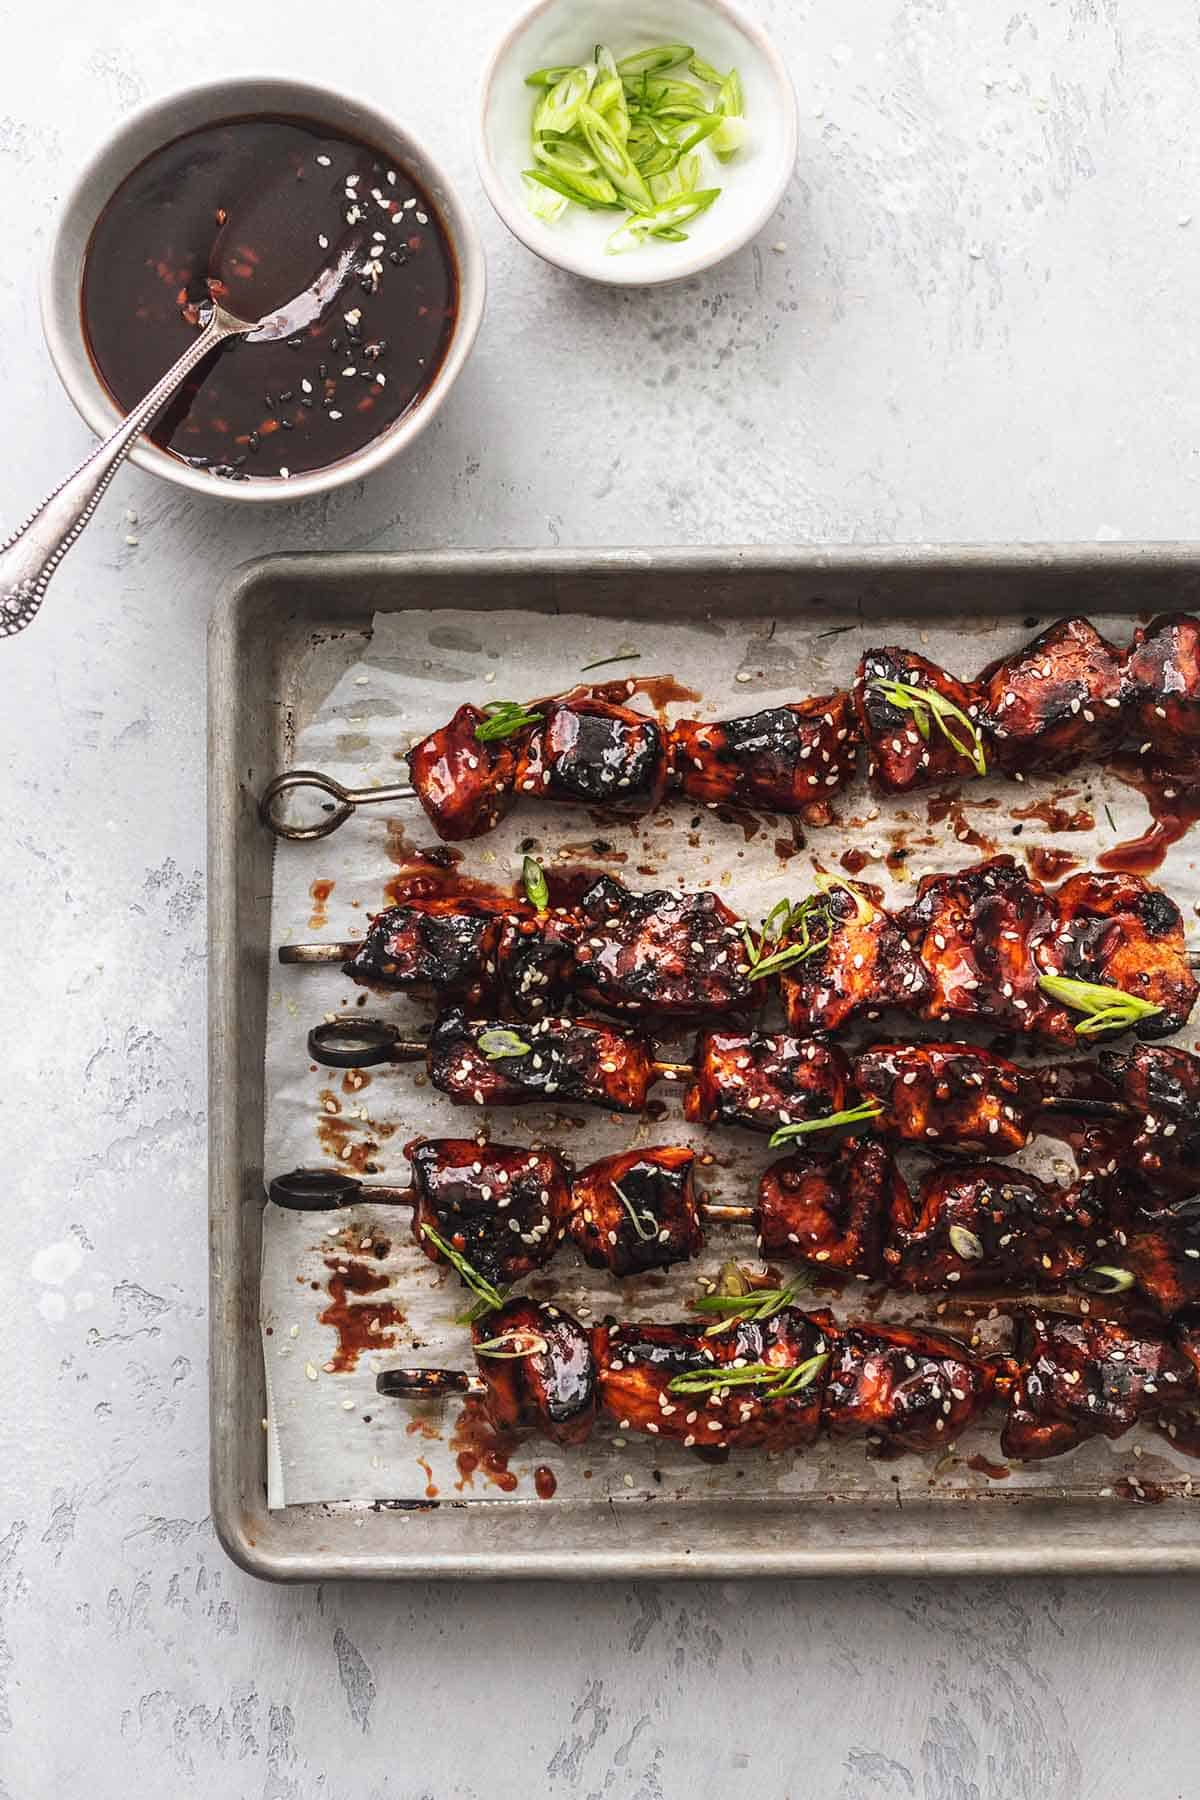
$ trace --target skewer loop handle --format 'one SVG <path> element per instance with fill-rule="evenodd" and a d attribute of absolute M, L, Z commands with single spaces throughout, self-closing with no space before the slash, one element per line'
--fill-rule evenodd
<path fill-rule="evenodd" d="M 277 776 L 269 783 L 260 800 L 259 811 L 261 820 L 276 836 L 291 841 L 311 841 L 325 838 L 337 830 L 361 805 L 405 801 L 416 797 L 412 785 L 404 783 L 359 790 L 348 789 L 334 778 L 320 771 L 294 769 Z M 282 796 L 302 790 L 312 790 L 330 798 L 335 802 L 324 817 L 311 825 L 303 826 L 288 822 L 277 813 L 276 803 Z"/>
<path fill-rule="evenodd" d="M 314 1027 L 308 1034 L 307 1047 L 313 1060 L 325 1066 L 337 1068 L 359 1068 L 388 1063 L 425 1060 L 428 1047 L 421 1041 L 402 1037 L 397 1027 L 381 1021 L 350 1016 L 340 1016 Z"/>

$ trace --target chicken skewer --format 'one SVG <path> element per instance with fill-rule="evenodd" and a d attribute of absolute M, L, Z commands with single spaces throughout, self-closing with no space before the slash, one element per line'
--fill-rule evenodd
<path fill-rule="evenodd" d="M 622 703 L 637 693 L 638 682 L 577 689 L 551 700 L 461 706 L 452 719 L 408 751 L 411 783 L 354 791 L 315 771 L 291 771 L 269 784 L 259 806 L 264 822 L 280 836 L 312 840 L 336 829 L 361 804 L 418 799 L 439 835 L 450 842 L 493 830 L 519 796 L 650 811 L 671 791 L 710 807 L 729 802 L 800 815 L 812 824 L 829 823 L 831 798 L 854 779 L 860 747 L 865 751 L 868 778 L 877 792 L 892 794 L 998 770 L 1020 782 L 1028 772 L 1063 773 L 1088 758 L 1102 762 L 1128 737 L 1170 790 L 1170 770 L 1194 765 L 1200 752 L 1200 619 L 1174 613 L 1138 630 L 1123 654 L 1080 616 L 1059 621 L 1020 650 L 989 665 L 974 681 L 962 682 L 917 653 L 892 645 L 865 650 L 849 689 L 714 723 L 684 719 L 668 727 Z M 323 793 L 331 810 L 314 824 L 297 827 L 278 815 L 280 798 L 307 787 Z"/>
<path fill-rule="evenodd" d="M 1010 857 L 995 857 L 958 872 L 923 876 L 912 904 L 889 912 L 866 885 L 821 875 L 815 892 L 799 904 L 780 902 L 755 934 L 714 893 L 662 890 L 637 895 L 607 875 L 589 885 L 575 908 L 535 906 L 502 896 L 415 897 L 376 915 L 361 942 L 283 945 L 277 954 L 284 963 L 339 962 L 348 977 L 366 985 L 422 992 L 531 1019 L 547 1017 L 572 999 L 618 1016 L 700 1020 L 745 1015 L 777 991 L 793 1031 L 834 1030 L 894 1007 L 936 1022 L 972 1021 L 1067 1046 L 1084 1035 L 1134 1028 L 1141 1037 L 1168 1035 L 1186 1024 L 1198 994 L 1179 908 L 1166 894 L 1133 875 L 1080 872 L 1052 891 Z"/>
<path fill-rule="evenodd" d="M 715 1336 L 700 1324 L 603 1323 L 589 1330 L 557 1304 L 518 1299 L 472 1327 L 477 1371 L 394 1368 L 376 1376 L 380 1395 L 427 1401 L 459 1394 L 474 1396 L 496 1428 L 533 1430 L 561 1445 L 581 1444 L 601 1420 L 703 1451 L 808 1448 L 822 1431 L 837 1438 L 864 1438 L 890 1451 L 942 1450 L 982 1417 L 995 1398 L 1008 1406 L 1000 1444 L 1006 1455 L 1032 1461 L 1063 1453 L 1096 1435 L 1116 1439 L 1144 1419 L 1169 1431 L 1173 1414 L 1195 1404 L 1200 1391 L 1200 1330 L 1189 1322 L 1169 1332 L 1098 1317 L 1070 1318 L 1030 1310 L 1017 1312 L 1013 1355 L 981 1356 L 946 1332 L 875 1322 L 837 1323 L 829 1312 L 805 1313 L 787 1304 L 765 1317 L 735 1319 L 731 1330 Z"/>

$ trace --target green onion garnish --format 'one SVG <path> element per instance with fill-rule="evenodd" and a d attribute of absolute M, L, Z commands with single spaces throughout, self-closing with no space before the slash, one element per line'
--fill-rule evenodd
<path fill-rule="evenodd" d="M 479 1297 L 480 1307 L 472 1307 L 471 1312 L 475 1317 L 485 1316 L 487 1312 L 502 1308 L 508 1295 L 489 1281 L 457 1250 L 449 1243 L 428 1223 L 422 1222 L 421 1233 L 430 1240 L 441 1255 L 455 1268 L 469 1288 Z"/>
<path fill-rule="evenodd" d="M 1093 1035 L 1109 1031 L 1126 1031 L 1143 1020 L 1161 1013 L 1163 1007 L 1114 987 L 1090 983 L 1055 975 L 1041 975 L 1038 982 L 1039 989 L 1063 1005 L 1086 1015 L 1075 1027 L 1076 1035 Z"/>
<path fill-rule="evenodd" d="M 1075 1284 L 1088 1291 L 1103 1295 L 1113 1295 L 1126 1291 L 1135 1285 L 1136 1277 L 1132 1272 L 1122 1267 L 1107 1265 L 1093 1265 L 1080 1273 L 1075 1279 Z"/>
<path fill-rule="evenodd" d="M 776 904 L 764 920 L 757 942 L 747 927 L 742 933 L 749 964 L 747 980 L 763 979 L 810 957 L 826 947 L 831 940 L 830 931 L 823 938 L 814 938 L 809 928 L 809 919 L 822 902 L 811 897 L 796 905 L 785 899 Z M 794 932 L 799 934 L 796 941 L 769 953 L 768 948 Z"/>
<path fill-rule="evenodd" d="M 736 69 L 723 74 L 683 44 L 652 46 L 618 60 L 605 44 L 596 44 L 591 62 L 538 69 L 526 76 L 526 84 L 537 91 L 531 122 L 532 166 L 523 172 L 528 205 L 536 217 L 553 223 L 571 202 L 590 210 L 623 209 L 629 215 L 605 247 L 614 254 L 651 242 L 686 242 L 686 226 L 718 198 L 720 187 L 703 185 L 704 169 L 696 150 L 707 140 L 716 159 L 724 163 L 744 145 L 747 136 L 742 85 Z M 692 81 L 666 73 L 685 65 Z"/>
<path fill-rule="evenodd" d="M 490 1062 L 512 1057 L 522 1057 L 531 1053 L 532 1046 L 511 1029 L 499 1027 L 484 1030 L 477 1039 L 477 1046 Z"/>
<path fill-rule="evenodd" d="M 476 726 L 474 734 L 478 743 L 502 740 L 542 720 L 543 714 L 528 711 L 522 704 L 509 701 L 489 703 L 483 707 L 484 721 Z"/>
<path fill-rule="evenodd" d="M 868 684 L 898 710 L 909 713 L 920 735 L 928 742 L 931 720 L 954 750 L 971 762 L 977 774 L 983 777 L 988 771 L 980 729 L 963 709 L 935 689 L 878 677 Z M 965 739 L 956 728 L 963 727 Z"/>
<path fill-rule="evenodd" d="M 641 659 L 641 653 L 636 651 L 624 651 L 581 666 L 580 672 L 586 672 L 618 662 Z"/>
<path fill-rule="evenodd" d="M 775 1148 L 794 1139 L 838 1127 L 855 1125 L 879 1117 L 883 1111 L 882 1106 L 872 1102 L 864 1102 L 853 1108 L 837 1112 L 821 1118 L 790 1123 L 780 1127 L 773 1133 L 768 1141 L 768 1148 Z"/>
<path fill-rule="evenodd" d="M 751 1363 L 739 1367 L 728 1366 L 720 1370 L 701 1370 L 687 1371 L 673 1378 L 668 1385 L 669 1391 L 676 1393 L 712 1393 L 740 1386 L 761 1386 L 767 1390 L 763 1398 L 771 1400 L 802 1391 L 810 1385 L 830 1359 L 829 1352 L 822 1352 L 788 1369 L 764 1363 Z"/>
<path fill-rule="evenodd" d="M 647 1209 L 642 1212 L 640 1216 L 636 1207 L 618 1184 L 614 1182 L 613 1189 L 626 1211 L 638 1239 L 643 1242 L 650 1242 L 656 1238 L 658 1233 L 658 1223 L 653 1214 Z"/>
<path fill-rule="evenodd" d="M 760 1322 L 768 1319 L 795 1301 L 802 1290 L 810 1285 L 808 1277 L 798 1277 L 784 1288 L 751 1288 L 747 1294 L 713 1293 L 700 1296 L 691 1303 L 694 1311 L 721 1314 L 718 1322 L 707 1329 L 704 1335 L 710 1337 L 719 1335 L 743 1322 Z"/>
<path fill-rule="evenodd" d="M 527 854 L 523 860 L 522 879 L 526 895 L 532 905 L 539 911 L 545 911 L 549 904 L 549 888 L 543 868 L 536 858 Z"/>
<path fill-rule="evenodd" d="M 518 1359 L 545 1352 L 549 1348 L 547 1339 L 531 1331 L 518 1329 L 501 1334 L 493 1339 L 479 1342 L 474 1345 L 475 1355 L 495 1359 Z"/>

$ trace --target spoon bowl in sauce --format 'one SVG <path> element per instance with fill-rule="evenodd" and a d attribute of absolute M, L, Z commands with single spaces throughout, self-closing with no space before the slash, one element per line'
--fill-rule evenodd
<path fill-rule="evenodd" d="M 184 487 L 241 501 L 291 500 L 359 479 L 399 454 L 435 416 L 470 352 L 482 313 L 486 277 L 474 226 L 443 172 L 404 128 L 362 104 L 301 82 L 246 79 L 193 89 L 132 115 L 86 169 L 65 204 L 43 287 L 43 319 L 51 353 L 75 405 L 101 436 L 195 337 L 200 310 L 213 298 L 242 320 L 272 315 L 271 327 L 225 345 L 204 362 L 131 452 L 131 461 Z M 278 310 L 312 283 L 314 268 L 338 270 L 341 251 L 362 242 L 363 258 L 341 300 L 305 317 Z"/>

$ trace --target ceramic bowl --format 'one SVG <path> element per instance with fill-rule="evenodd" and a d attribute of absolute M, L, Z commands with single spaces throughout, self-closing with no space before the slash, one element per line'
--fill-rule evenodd
<path fill-rule="evenodd" d="M 65 201 L 54 232 L 41 287 L 42 322 L 52 360 L 77 411 L 98 436 L 107 436 L 121 417 L 89 356 L 82 322 L 81 293 L 84 258 L 97 218 L 116 188 L 133 169 L 164 144 L 188 132 L 222 120 L 258 114 L 298 116 L 354 135 L 412 173 L 434 201 L 458 263 L 459 305 L 453 334 L 439 371 L 425 394 L 393 425 L 355 453 L 327 467 L 298 474 L 285 482 L 275 478 L 223 479 L 194 468 L 143 438 L 130 456 L 136 465 L 181 487 L 240 503 L 293 502 L 363 478 L 401 454 L 437 414 L 470 354 L 482 316 L 486 281 L 482 248 L 468 212 L 446 174 L 424 146 L 402 126 L 370 105 L 331 90 L 291 79 L 245 77 L 196 86 L 157 101 L 128 116 L 85 165 Z"/>
<path fill-rule="evenodd" d="M 496 211 L 518 239 L 548 262 L 595 281 L 630 287 L 673 282 L 711 267 L 741 248 L 763 228 L 782 198 L 792 174 L 797 152 L 797 105 L 789 71 L 761 28 L 729 0 L 538 0 L 519 15 L 488 60 L 480 89 L 475 154 L 482 183 Z M 530 211 L 521 174 L 532 162 L 530 125 L 537 94 L 524 80 L 535 69 L 587 62 L 597 41 L 606 44 L 617 58 L 656 44 L 685 43 L 717 70 L 738 69 L 744 88 L 748 142 L 730 161 L 720 163 L 705 152 L 706 179 L 723 188 L 718 201 L 686 226 L 687 242 L 665 243 L 652 240 L 616 255 L 606 251 L 606 241 L 624 214 L 570 206 L 559 220 L 544 223 Z M 691 81 L 686 66 L 668 73 Z"/>

